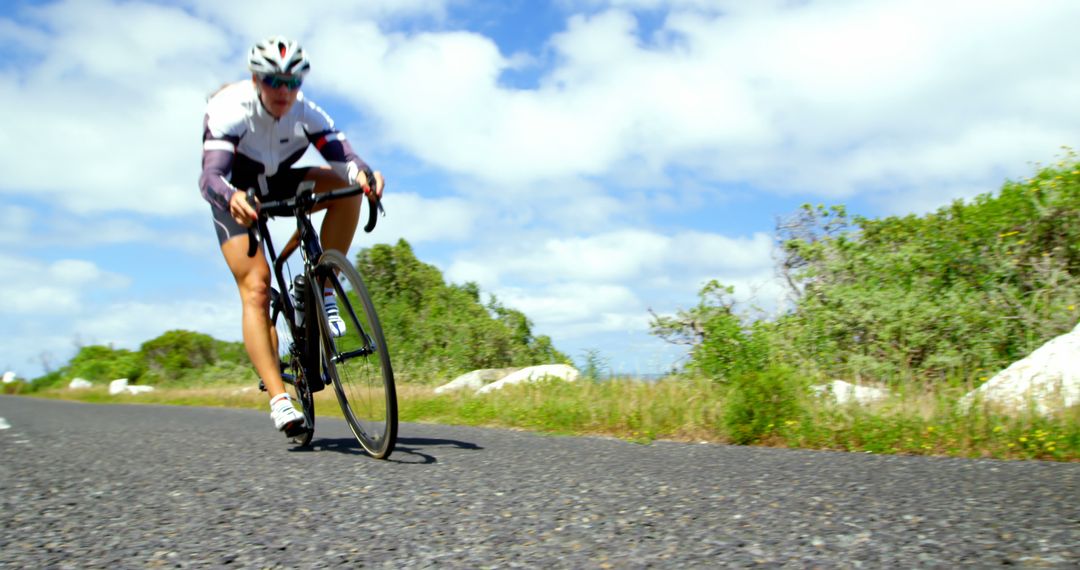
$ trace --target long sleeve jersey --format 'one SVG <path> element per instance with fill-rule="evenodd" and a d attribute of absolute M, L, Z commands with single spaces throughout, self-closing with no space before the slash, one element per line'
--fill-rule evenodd
<path fill-rule="evenodd" d="M 356 180 L 357 174 L 368 166 L 353 150 L 343 134 L 335 129 L 332 119 L 316 104 L 305 99 L 302 92 L 297 92 L 297 99 L 287 113 L 279 119 L 272 116 L 259 101 L 257 89 L 250 80 L 227 85 L 209 99 L 204 124 L 202 166 L 200 187 L 203 197 L 217 208 L 228 210 L 229 200 L 235 192 L 257 186 L 260 174 L 268 177 L 291 167 L 304 153 L 312 143 L 338 175 L 350 182 Z"/>

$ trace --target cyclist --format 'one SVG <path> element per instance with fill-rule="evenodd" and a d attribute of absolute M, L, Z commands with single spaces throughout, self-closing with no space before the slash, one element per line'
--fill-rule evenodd
<path fill-rule="evenodd" d="M 276 428 L 292 436 L 303 427 L 303 416 L 293 406 L 283 386 L 276 349 L 276 334 L 269 320 L 270 269 L 263 254 L 248 258 L 248 229 L 257 217 L 258 200 L 254 208 L 247 202 L 245 191 L 253 187 L 261 200 L 277 200 L 293 196 L 300 181 L 314 181 L 316 194 L 358 183 L 372 200 L 382 195 L 384 181 L 380 172 L 372 172 L 376 188 L 369 188 L 365 172 L 372 173 L 325 112 L 313 102 L 304 98 L 300 87 L 311 66 L 299 43 L 276 35 L 253 45 L 249 53 L 250 79 L 226 85 L 210 97 L 204 121 L 201 185 L 202 196 L 209 202 L 221 250 L 238 286 L 242 304 L 242 330 L 246 350 L 270 397 L 271 416 Z M 358 223 L 361 199 L 357 197 L 333 201 L 316 209 L 327 209 L 320 231 L 323 250 L 335 249 L 347 253 Z M 310 144 L 316 147 L 330 167 L 292 168 Z M 334 306 L 328 304 L 326 313 L 339 335 L 345 328 Z M 333 299 L 332 290 L 323 293 Z"/>

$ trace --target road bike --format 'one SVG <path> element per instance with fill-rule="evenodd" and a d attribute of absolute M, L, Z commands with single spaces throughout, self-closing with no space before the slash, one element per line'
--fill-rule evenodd
<path fill-rule="evenodd" d="M 263 202 L 258 206 L 258 218 L 249 230 L 249 257 L 256 255 L 260 241 L 264 244 L 271 263 L 276 288 L 272 285 L 270 306 L 282 374 L 304 416 L 305 425 L 285 433 L 299 446 L 310 446 L 315 426 L 315 393 L 332 384 L 345 419 L 360 445 L 374 458 L 386 459 L 395 448 L 398 423 L 394 378 L 386 342 L 371 298 L 357 269 L 337 250 L 323 250 L 309 214 L 315 205 L 363 193 L 362 186 L 355 185 L 315 195 L 313 180 L 299 183 L 295 197 L 283 200 Z M 296 232 L 278 255 L 274 249 L 267 223 L 270 218 L 294 216 L 297 227 Z M 285 279 L 287 258 L 297 249 L 301 252 L 304 268 L 290 281 Z M 365 232 L 371 232 L 376 224 L 378 211 L 386 214 L 380 202 L 372 197 Z M 345 325 L 343 330 L 335 327 L 327 313 L 335 307 Z M 255 190 L 248 190 L 248 202 L 254 204 Z M 376 188 L 370 172 L 366 172 L 370 188 Z M 333 289 L 333 295 L 323 295 L 324 288 Z"/>

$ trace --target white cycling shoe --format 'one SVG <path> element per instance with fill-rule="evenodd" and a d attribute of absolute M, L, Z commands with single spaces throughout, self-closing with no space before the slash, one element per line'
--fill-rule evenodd
<path fill-rule="evenodd" d="M 346 332 L 346 324 L 340 315 L 336 304 L 327 304 L 325 306 L 328 323 L 332 333 L 335 338 L 344 336 Z"/>
<path fill-rule="evenodd" d="M 270 403 L 271 410 L 271 415 L 276 429 L 288 433 L 293 432 L 303 427 L 304 423 L 304 418 L 301 412 L 294 407 L 288 394 L 284 393 L 273 398 Z"/>

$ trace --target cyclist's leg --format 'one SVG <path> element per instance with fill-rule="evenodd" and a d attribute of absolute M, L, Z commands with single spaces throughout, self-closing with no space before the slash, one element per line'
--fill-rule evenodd
<path fill-rule="evenodd" d="M 274 331 L 269 319 L 269 302 L 270 270 L 265 258 L 261 251 L 254 257 L 247 257 L 248 239 L 246 232 L 232 237 L 221 244 L 221 250 L 237 284 L 242 303 L 242 328 L 245 347 L 257 373 L 263 381 L 271 399 L 284 392 L 275 345 Z"/>
<path fill-rule="evenodd" d="M 324 250 L 335 249 L 347 255 L 348 251 L 358 225 L 361 203 L 361 194 L 349 198 L 334 200 L 316 207 L 315 211 L 326 209 L 326 213 L 320 230 L 320 236 L 322 244 Z M 341 178 L 332 170 L 328 168 L 310 168 L 305 175 L 305 180 L 316 182 L 315 193 L 322 193 L 348 186 L 348 182 Z"/>

